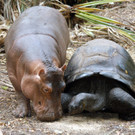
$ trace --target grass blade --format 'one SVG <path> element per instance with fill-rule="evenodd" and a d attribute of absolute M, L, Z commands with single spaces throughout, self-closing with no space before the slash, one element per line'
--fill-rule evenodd
<path fill-rule="evenodd" d="M 118 30 L 119 33 L 125 36 L 135 42 L 135 34 L 130 34 L 126 32 L 123 30 Z"/>
<path fill-rule="evenodd" d="M 86 7 L 100 5 L 114 2 L 120 2 L 129 1 L 133 1 L 131 0 L 99 0 L 101 1 L 97 1 L 87 2 L 83 4 L 79 4 L 72 7 L 76 8 L 81 7 Z"/>
<path fill-rule="evenodd" d="M 85 17 L 87 17 L 87 18 L 95 19 L 95 20 L 98 20 L 103 22 L 106 22 L 106 23 L 114 23 L 114 24 L 125 25 L 115 20 L 100 16 L 95 14 L 89 13 L 80 10 L 75 10 L 78 11 L 76 14 L 80 14 L 81 13 L 81 15 L 85 16 Z M 79 12 L 79 13 L 78 13 Z"/>
<path fill-rule="evenodd" d="M 102 11 L 102 9 L 94 8 L 90 8 L 80 7 L 76 10 L 80 10 L 88 12 L 97 12 Z"/>
<path fill-rule="evenodd" d="M 102 21 L 94 18 L 85 14 L 81 13 L 77 13 L 76 16 L 77 17 L 78 17 L 87 21 L 91 23 L 104 25 L 107 26 L 115 28 L 122 31 L 119 31 L 122 33 L 123 31 L 123 35 L 127 36 L 128 37 L 132 40 L 135 41 L 135 33 L 132 31 L 119 27 L 113 24 L 112 24 L 105 22 Z"/>

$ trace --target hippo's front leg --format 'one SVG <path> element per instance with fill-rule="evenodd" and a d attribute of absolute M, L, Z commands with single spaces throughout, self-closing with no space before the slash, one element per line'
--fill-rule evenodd
<path fill-rule="evenodd" d="M 73 97 L 68 107 L 70 115 L 71 114 L 77 114 L 83 112 L 85 110 L 90 112 L 94 112 L 95 111 L 100 110 L 104 107 L 105 103 L 104 97 L 101 97 L 101 96 L 97 94 L 81 93 Z"/>
<path fill-rule="evenodd" d="M 17 117 L 21 118 L 26 116 L 30 117 L 31 115 L 30 100 L 26 98 L 23 94 L 21 89 L 17 82 L 16 76 L 15 78 L 13 73 L 12 75 L 13 72 L 14 74 L 14 71 L 10 70 L 12 71 L 8 70 L 11 71 L 9 73 L 9 77 L 16 91 L 17 105 L 16 109 L 12 112 L 15 117 Z"/>
<path fill-rule="evenodd" d="M 62 93 L 61 96 L 61 100 L 62 108 L 63 112 L 68 112 L 68 106 L 71 101 L 72 97 L 70 94 L 66 93 Z"/>
<path fill-rule="evenodd" d="M 16 92 L 17 94 L 17 104 L 18 104 L 15 110 L 13 110 L 13 114 L 16 118 L 17 117 L 21 118 L 26 116 L 30 117 L 31 115 L 30 100 L 25 97 L 22 93 L 23 92 Z"/>

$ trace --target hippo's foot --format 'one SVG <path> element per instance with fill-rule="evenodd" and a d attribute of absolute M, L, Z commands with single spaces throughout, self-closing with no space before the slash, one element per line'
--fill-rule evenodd
<path fill-rule="evenodd" d="M 17 99 L 18 104 L 15 110 L 12 111 L 14 112 L 12 112 L 14 116 L 18 118 L 22 118 L 26 116 L 29 117 L 31 116 L 30 100 L 26 99 L 23 95 L 19 94 L 18 95 L 18 101 Z"/>
<path fill-rule="evenodd" d="M 119 114 L 119 118 L 123 120 L 130 121 L 135 120 L 135 111 L 134 113 L 126 114 Z"/>
<path fill-rule="evenodd" d="M 30 117 L 31 116 L 31 112 L 24 104 L 20 104 L 20 106 L 19 104 L 13 112 L 13 115 L 18 118 L 22 118 L 26 116 Z"/>

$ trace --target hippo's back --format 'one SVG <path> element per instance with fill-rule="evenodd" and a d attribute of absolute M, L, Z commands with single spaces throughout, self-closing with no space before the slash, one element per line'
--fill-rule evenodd
<path fill-rule="evenodd" d="M 13 45 L 15 41 L 16 40 L 24 36 L 26 36 L 30 34 L 37 34 L 48 35 L 52 37 L 58 44 L 60 49 L 59 51 L 66 51 L 67 46 L 69 42 L 69 34 L 67 25 L 65 20 L 61 13 L 55 9 L 49 7 L 43 6 L 37 6 L 30 8 L 25 11 L 22 13 L 11 27 L 6 38 L 5 43 L 5 49 L 7 53 L 9 50 Z"/>

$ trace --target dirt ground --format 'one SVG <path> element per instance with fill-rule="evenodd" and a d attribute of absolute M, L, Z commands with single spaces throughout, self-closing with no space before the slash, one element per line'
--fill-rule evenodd
<path fill-rule="evenodd" d="M 53 122 L 40 122 L 40 121 L 36 119 L 36 116 L 34 112 L 32 113 L 32 117 L 28 118 L 16 118 L 12 115 L 12 111 L 15 107 L 17 103 L 16 104 L 16 99 L 15 92 L 8 78 L 5 63 L 5 54 L 1 48 L 0 53 L 0 135 L 134 135 L 135 133 L 135 121 L 128 121 L 130 122 L 123 121 L 118 119 L 118 115 L 117 114 L 105 113 L 85 113 L 78 115 L 71 116 L 67 115 L 64 115 L 60 120 Z M 107 8 L 105 12 L 101 13 L 103 15 L 109 17 L 111 17 L 117 20 L 128 24 L 133 26 L 135 29 L 135 3 L 130 4 L 130 3 L 126 4 L 118 5 L 114 7 L 108 9 Z M 71 30 L 71 37 L 72 45 L 69 46 L 67 54 L 67 58 L 68 60 L 72 56 L 73 52 L 78 46 L 72 44 L 77 43 L 83 41 L 83 42 L 90 39 L 89 37 L 77 38 L 73 36 L 75 30 Z M 131 55 L 134 60 L 135 60 L 135 44 L 130 45 L 126 44 L 124 47 L 126 48 Z M 110 37 L 106 37 L 111 39 L 113 39 Z M 101 34 L 100 37 L 102 37 Z"/>

